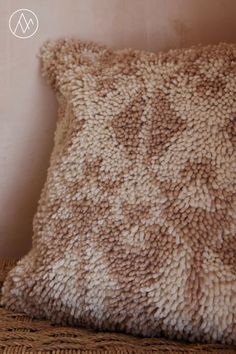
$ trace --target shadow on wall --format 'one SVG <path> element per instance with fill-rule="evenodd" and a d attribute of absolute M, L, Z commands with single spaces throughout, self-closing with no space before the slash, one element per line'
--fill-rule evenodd
<path fill-rule="evenodd" d="M 0 257 L 19 257 L 28 251 L 31 247 L 32 231 L 32 221 L 36 210 L 40 192 L 46 177 L 46 172 L 49 162 L 49 158 L 53 143 L 53 137 L 56 120 L 56 100 L 49 87 L 47 87 L 41 78 L 36 75 L 37 84 L 37 95 L 30 97 L 34 102 L 35 108 L 40 107 L 40 115 L 36 115 L 39 121 L 24 127 L 24 137 L 23 139 L 19 130 L 20 137 L 18 141 L 11 141 L 8 148 L 1 152 L 1 164 L 4 165 L 4 159 L 7 165 L 12 164 L 8 169 L 8 176 L 5 185 L 1 183 L 1 196 L 2 194 L 0 213 L 1 220 L 0 239 Z M 29 109 L 26 113 L 33 118 L 35 113 Z M 13 152 L 9 157 L 8 152 L 12 148 Z M 51 118 L 47 121 L 43 120 L 45 116 Z M 5 218 L 1 217 L 5 214 Z"/>
<path fill-rule="evenodd" d="M 94 40 L 114 48 L 130 47 L 152 51 L 165 50 L 170 48 L 187 47 L 198 43 L 207 44 L 221 41 L 236 42 L 236 23 L 235 19 L 236 5 L 236 0 L 159 0 L 68 0 L 62 3 L 55 0 L 40 2 L 36 0 L 24 0 L 24 7 L 32 9 L 37 13 L 40 22 L 39 31 L 33 39 L 24 41 L 16 39 L 10 34 L 5 20 L 0 22 L 1 35 L 0 40 L 2 76 L 4 91 L 0 96 L 1 118 L 3 126 L 0 131 L 0 149 L 1 153 L 0 166 L 0 256 L 21 256 L 29 250 L 32 236 L 32 219 L 36 210 L 37 202 L 46 174 L 46 169 L 48 165 L 56 119 L 56 102 L 54 94 L 40 77 L 38 70 L 38 61 L 35 56 L 43 42 L 48 38 L 71 37 L 79 37 L 86 40 Z M 0 4 L 0 12 L 7 20 L 12 12 L 19 7 L 17 0 Z"/>
<path fill-rule="evenodd" d="M 175 48 L 187 47 L 198 44 L 212 44 L 222 42 L 236 42 L 236 23 L 235 19 L 236 7 L 236 2 L 233 0 L 181 0 L 147 0 L 146 2 L 138 1 L 134 4 L 134 1 L 119 0 L 115 1 L 114 12 L 112 19 L 111 36 L 106 33 L 105 42 L 114 48 L 130 47 L 135 48 L 153 51 L 164 50 Z M 97 1 L 95 10 L 102 19 L 102 8 Z M 103 42 L 105 38 L 98 38 Z"/>

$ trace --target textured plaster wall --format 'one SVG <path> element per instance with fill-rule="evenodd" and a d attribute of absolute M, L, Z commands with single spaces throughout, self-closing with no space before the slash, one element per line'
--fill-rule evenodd
<path fill-rule="evenodd" d="M 27 252 L 31 245 L 32 229 L 32 219 L 36 209 L 38 199 L 46 174 L 56 120 L 56 102 L 54 96 L 40 76 L 39 65 L 36 55 L 41 45 L 46 39 L 67 36 L 79 37 L 83 39 L 91 39 L 108 45 L 114 48 L 131 47 L 156 51 L 179 47 L 184 47 L 198 43 L 215 43 L 219 41 L 236 42 L 236 0 L 63 0 L 0 0 L 0 78 L 1 82 L 0 101 L 0 256 L 20 256 Z M 12 12 L 20 8 L 27 8 L 32 10 L 37 14 L 39 21 L 38 33 L 29 39 L 20 40 L 12 36 L 8 27 L 8 20 Z"/>

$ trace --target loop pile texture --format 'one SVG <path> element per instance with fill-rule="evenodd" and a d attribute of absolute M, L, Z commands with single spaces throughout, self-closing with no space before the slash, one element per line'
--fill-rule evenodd
<path fill-rule="evenodd" d="M 124 334 L 111 332 L 101 332 L 89 330 L 81 328 L 54 325 L 48 321 L 32 319 L 23 313 L 9 311 L 0 306 L 0 354 L 168 354 L 235 354 L 236 348 L 232 346 L 217 344 L 200 344 L 186 343 L 168 340 L 161 338 L 145 338 L 130 336 Z M 7 260 L 0 260 L 0 293 L 1 291 L 1 283 L 5 278 L 8 271 L 15 265 L 16 261 L 12 259 Z"/>
<path fill-rule="evenodd" d="M 56 323 L 83 326 L 104 330 L 120 331 L 143 336 L 162 336 L 193 341 L 236 344 L 236 297 L 235 180 L 236 46 L 232 44 L 223 44 L 179 50 L 156 54 L 132 50 L 113 51 L 93 43 L 67 40 L 47 43 L 42 50 L 42 73 L 56 92 L 59 103 L 59 117 L 55 137 L 55 146 L 52 154 L 46 182 L 42 192 L 34 222 L 33 248 L 9 274 L 4 284 L 2 302 L 7 308 L 20 311 L 38 318 L 47 318 Z"/>

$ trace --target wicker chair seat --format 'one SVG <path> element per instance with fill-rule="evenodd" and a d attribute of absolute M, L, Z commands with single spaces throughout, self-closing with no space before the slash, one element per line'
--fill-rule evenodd
<path fill-rule="evenodd" d="M 171 341 L 160 338 L 140 338 L 128 335 L 108 332 L 99 332 L 91 330 L 54 325 L 45 320 L 38 320 L 32 319 L 21 313 L 14 313 L 0 307 L 0 354 L 31 354 L 35 353 L 40 354 L 73 354 L 77 353 L 84 354 L 137 354 L 170 353 L 175 354 L 196 353 L 200 354 L 215 353 L 221 354 L 225 353 L 230 354 L 236 353 L 236 348 L 222 345 L 193 344 Z M 17 260 L 0 260 L 0 287 L 7 273 L 15 264 Z"/>

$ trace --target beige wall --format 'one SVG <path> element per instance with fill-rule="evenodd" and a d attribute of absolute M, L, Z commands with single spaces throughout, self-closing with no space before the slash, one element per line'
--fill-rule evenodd
<path fill-rule="evenodd" d="M 56 38 L 64 36 L 77 36 L 83 39 L 92 39 L 116 48 L 127 46 L 157 51 L 199 43 L 215 43 L 219 41 L 236 42 L 236 0 L 63 0 L 0 0 L 0 72 L 1 84 L 0 107 L 0 222 L 0 256 L 19 256 L 27 252 L 30 246 L 32 231 L 32 219 L 36 209 L 37 201 L 44 180 L 50 152 L 52 145 L 52 140 L 56 119 L 56 103 L 53 94 L 40 77 L 39 66 L 36 55 L 41 44 L 48 38 Z M 39 19 L 39 30 L 33 38 L 21 40 L 13 37 L 8 28 L 8 19 L 11 13 L 18 8 L 29 8 L 36 13 Z"/>

